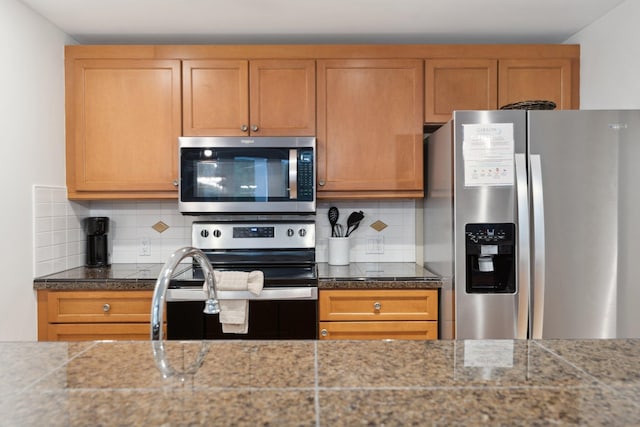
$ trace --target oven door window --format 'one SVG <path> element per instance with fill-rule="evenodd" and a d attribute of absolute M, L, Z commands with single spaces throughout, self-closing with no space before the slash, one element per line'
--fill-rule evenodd
<path fill-rule="evenodd" d="M 246 149 L 222 148 L 218 149 L 198 148 L 183 148 L 181 154 L 181 171 L 182 197 L 183 201 L 231 201 L 254 202 L 281 201 L 289 200 L 289 150 L 276 148 Z"/>

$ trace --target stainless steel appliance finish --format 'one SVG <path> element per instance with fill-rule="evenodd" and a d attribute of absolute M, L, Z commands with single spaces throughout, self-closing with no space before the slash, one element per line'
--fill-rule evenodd
<path fill-rule="evenodd" d="M 640 111 L 467 111 L 454 113 L 454 119 L 428 138 L 427 157 L 428 176 L 425 203 L 425 266 L 431 270 L 448 275 L 452 283 L 452 290 L 443 290 L 442 309 L 454 314 L 447 324 L 450 335 L 464 339 L 487 338 L 597 338 L 640 337 L 640 312 L 633 302 L 640 300 L 640 288 L 635 281 L 640 271 L 640 263 L 634 260 L 640 252 L 639 231 L 636 218 L 640 217 L 640 198 L 632 185 L 640 181 L 640 169 L 635 165 L 640 157 Z M 512 294 L 468 293 L 463 284 L 467 279 L 464 229 L 468 223 L 514 223 L 516 227 L 516 291 Z M 465 186 L 464 128 L 468 125 L 513 123 L 513 182 L 506 185 Z M 443 227 L 451 232 L 452 238 L 447 238 Z"/>
<path fill-rule="evenodd" d="M 318 282 L 317 267 L 315 263 L 315 223 L 314 219 L 260 220 L 220 220 L 213 221 L 199 221 L 192 224 L 192 245 L 203 252 L 215 270 L 244 271 L 261 270 L 264 275 L 264 287 L 258 296 L 244 291 L 216 291 L 217 299 L 249 299 L 249 334 L 223 334 L 216 316 L 204 316 L 200 307 L 207 297 L 202 285 L 203 279 L 202 271 L 196 265 L 175 276 L 166 293 L 167 309 L 167 336 L 171 339 L 213 339 L 217 338 L 268 339 L 317 339 L 317 314 Z"/>
<path fill-rule="evenodd" d="M 315 180 L 316 162 L 315 148 L 316 142 L 314 137 L 179 137 L 179 209 L 183 214 L 280 213 L 313 214 L 316 209 L 316 184 Z"/>

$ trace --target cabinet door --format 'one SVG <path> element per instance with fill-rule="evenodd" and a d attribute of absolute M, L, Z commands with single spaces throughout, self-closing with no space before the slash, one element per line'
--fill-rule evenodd
<path fill-rule="evenodd" d="M 531 100 L 546 100 L 555 102 L 558 109 L 569 109 L 573 108 L 571 81 L 572 77 L 571 60 L 567 59 L 531 59 L 527 60 L 499 60 L 499 90 L 498 101 L 499 107 L 516 102 Z"/>
<path fill-rule="evenodd" d="M 67 73 L 67 184 L 70 198 L 167 197 L 176 198 L 176 191 L 173 181 L 177 179 L 177 139 L 181 132 L 180 62 L 175 60 L 93 59 L 74 60 Z"/>
<path fill-rule="evenodd" d="M 315 136 L 315 122 L 316 118 L 315 109 L 316 100 L 315 91 L 315 60 L 256 60 L 250 62 L 250 132 L 255 135 L 268 136 Z"/>
<path fill-rule="evenodd" d="M 497 61 L 488 59 L 435 59 L 426 61 L 425 80 L 425 123 L 443 123 L 449 120 L 454 110 L 492 110 L 497 108 L 497 84 L 498 80 Z"/>
<path fill-rule="evenodd" d="M 183 135 L 188 136 L 242 136 L 248 134 L 249 118 L 249 99 L 248 60 L 185 60 L 182 65 L 183 75 Z"/>
<path fill-rule="evenodd" d="M 137 322 L 150 322 L 152 291 L 62 291 L 58 292 L 49 292 L 47 303 L 48 322 L 53 323 L 90 323 Z"/>
<path fill-rule="evenodd" d="M 397 197 L 422 197 L 423 181 L 422 157 L 423 135 L 423 61 L 419 60 L 326 60 L 318 61 L 318 109 L 318 198 Z"/>
<path fill-rule="evenodd" d="M 49 324 L 48 330 L 47 341 L 77 341 L 100 340 L 150 340 L 150 323 L 136 323 L 91 324 L 84 324 L 70 323 L 68 324 Z"/>
<path fill-rule="evenodd" d="M 353 321 L 418 320 L 438 320 L 438 290 L 321 290 L 319 296 L 319 319 L 323 321 Z"/>
<path fill-rule="evenodd" d="M 438 338 L 437 332 L 438 332 L 437 322 L 433 321 L 375 321 L 373 322 L 320 322 L 320 335 L 319 339 L 330 340 L 348 339 L 355 340 L 380 339 L 390 339 L 433 340 Z"/>

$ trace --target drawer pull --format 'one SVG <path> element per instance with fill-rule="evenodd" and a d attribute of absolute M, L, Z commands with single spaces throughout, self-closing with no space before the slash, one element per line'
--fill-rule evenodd
<path fill-rule="evenodd" d="M 328 331 L 326 329 L 322 329 L 321 332 L 321 336 L 325 337 L 328 336 Z"/>
<path fill-rule="evenodd" d="M 103 306 L 103 310 L 105 313 L 109 312 L 111 308 L 110 304 L 106 303 Z"/>
<path fill-rule="evenodd" d="M 374 310 L 376 311 L 380 311 L 381 307 L 381 303 L 379 302 L 375 302 L 373 306 Z"/>

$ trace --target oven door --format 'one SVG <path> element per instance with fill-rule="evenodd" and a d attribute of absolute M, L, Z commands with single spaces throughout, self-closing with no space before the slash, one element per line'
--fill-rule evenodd
<path fill-rule="evenodd" d="M 180 137 L 180 153 L 179 208 L 182 213 L 198 214 L 203 213 L 245 213 L 249 212 L 308 213 L 315 213 L 315 139 L 311 137 L 254 138 L 220 137 Z"/>
<path fill-rule="evenodd" d="M 318 339 L 318 329 L 317 287 L 287 287 L 283 288 L 271 287 L 262 289 L 261 294 L 257 296 L 241 291 L 218 291 L 218 299 L 249 299 L 248 334 L 235 334 L 223 333 L 218 315 L 207 315 L 203 313 L 205 294 L 201 288 L 190 288 L 168 289 L 167 294 L 167 338 L 174 340 L 231 339 Z"/>

